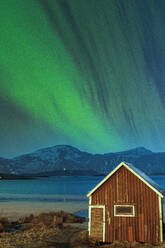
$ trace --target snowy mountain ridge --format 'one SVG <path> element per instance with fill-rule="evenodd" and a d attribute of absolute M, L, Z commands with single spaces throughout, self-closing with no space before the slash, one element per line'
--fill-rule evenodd
<path fill-rule="evenodd" d="M 148 174 L 152 174 L 154 173 L 159 174 L 165 173 L 165 153 L 161 152 L 156 153 L 149 150 L 143 147 L 139 147 L 126 151 L 112 153 L 100 154 L 92 154 L 87 152 L 83 152 L 76 148 L 71 146 L 65 145 L 57 145 L 55 146 L 46 148 L 38 150 L 32 153 L 23 155 L 10 159 L 0 158 L 0 173 L 8 173 L 21 175 L 24 174 L 51 173 L 51 172 L 55 173 L 61 171 L 76 171 L 76 173 L 81 175 L 82 171 L 89 171 L 89 174 L 105 174 L 109 173 L 112 169 L 122 161 L 125 161 L 131 163 L 138 168 L 142 170 Z"/>

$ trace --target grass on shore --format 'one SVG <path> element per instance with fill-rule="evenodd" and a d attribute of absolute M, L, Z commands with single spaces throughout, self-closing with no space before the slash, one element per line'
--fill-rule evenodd
<path fill-rule="evenodd" d="M 165 243 L 159 245 L 143 244 L 135 242 L 130 243 L 126 241 L 122 242 L 116 241 L 111 244 L 101 244 L 97 243 L 93 240 L 88 238 L 87 225 L 84 218 L 60 211 L 61 212 L 57 212 L 43 213 L 36 216 L 31 215 L 21 218 L 14 222 L 9 222 L 6 217 L 0 217 L 0 248 L 54 248 L 117 248 L 165 248 Z"/>

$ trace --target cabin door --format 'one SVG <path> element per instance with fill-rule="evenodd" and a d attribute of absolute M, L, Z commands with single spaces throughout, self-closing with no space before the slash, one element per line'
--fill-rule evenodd
<path fill-rule="evenodd" d="M 105 240 L 105 206 L 101 205 L 102 206 L 94 205 L 93 206 L 89 206 L 89 236 L 97 240 L 97 241 L 104 242 Z"/>

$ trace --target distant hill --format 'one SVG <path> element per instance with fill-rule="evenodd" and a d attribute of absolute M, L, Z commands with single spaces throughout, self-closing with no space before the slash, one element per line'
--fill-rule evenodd
<path fill-rule="evenodd" d="M 149 150 L 143 147 L 140 147 L 126 151 L 118 152 L 114 153 L 98 154 L 92 154 L 85 152 L 83 152 L 76 148 L 71 146 L 65 145 L 57 145 L 55 146 L 38 150 L 32 153 L 20 156 L 10 159 L 0 158 L 0 173 L 5 173 L 21 175 L 30 175 L 34 174 L 39 175 L 88 175 L 105 174 L 109 173 L 112 169 L 122 161 L 125 161 L 131 163 L 148 174 L 165 174 L 165 153 L 161 152 L 156 153 Z"/>

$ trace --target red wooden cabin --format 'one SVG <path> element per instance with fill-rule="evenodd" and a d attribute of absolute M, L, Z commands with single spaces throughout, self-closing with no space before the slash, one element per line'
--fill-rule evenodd
<path fill-rule="evenodd" d="M 144 173 L 130 164 L 128 163 L 122 162 L 86 195 L 89 197 L 89 223 L 88 227 L 89 231 L 89 236 L 94 238 L 99 241 L 106 242 L 112 242 L 116 240 L 121 241 L 127 240 L 128 241 L 133 241 L 153 243 L 158 243 L 163 241 L 163 226 L 162 222 L 163 216 L 163 190 Z"/>

